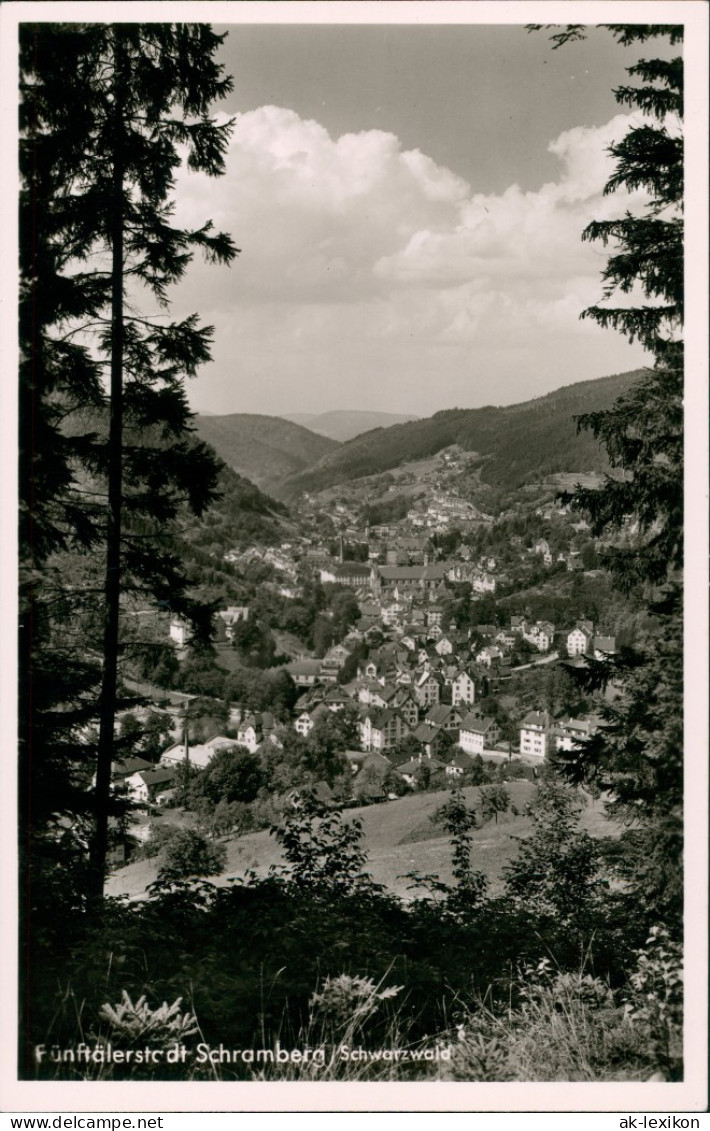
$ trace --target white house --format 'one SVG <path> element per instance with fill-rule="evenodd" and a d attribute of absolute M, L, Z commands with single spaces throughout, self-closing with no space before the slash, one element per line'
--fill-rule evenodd
<path fill-rule="evenodd" d="M 548 712 L 533 711 L 526 715 L 520 726 L 520 754 L 525 757 L 529 757 L 539 760 L 544 760 L 549 752 L 552 732 L 552 718 Z"/>
<path fill-rule="evenodd" d="M 451 758 L 447 760 L 445 773 L 450 776 L 455 778 L 461 776 L 473 767 L 474 763 L 471 756 L 462 750 L 458 750 Z"/>
<path fill-rule="evenodd" d="M 494 719 L 488 717 L 484 717 L 470 712 L 463 720 L 460 727 L 458 744 L 466 754 L 481 754 L 486 749 L 492 748 L 498 740 L 500 735 L 500 730 Z"/>
<path fill-rule="evenodd" d="M 569 717 L 557 720 L 554 732 L 556 750 L 570 751 L 575 748 L 576 744 L 592 735 L 596 731 L 599 719 L 593 715 L 577 719 Z"/>
<path fill-rule="evenodd" d="M 554 640 L 554 626 L 551 622 L 539 621 L 523 631 L 524 638 L 541 652 L 548 652 Z"/>
<path fill-rule="evenodd" d="M 234 739 L 219 735 L 214 735 L 204 743 L 188 744 L 188 759 L 193 768 L 204 769 L 209 763 L 218 751 L 236 745 Z M 177 743 L 165 750 L 160 759 L 160 765 L 167 767 L 173 767 L 186 761 L 184 743 Z"/>
<path fill-rule="evenodd" d="M 591 646 L 593 638 L 593 626 L 587 627 L 579 623 L 567 636 L 566 644 L 568 656 L 585 655 L 591 651 Z"/>
<path fill-rule="evenodd" d="M 451 691 L 452 705 L 456 706 L 462 704 L 472 706 L 475 701 L 475 685 L 473 680 L 469 674 L 465 671 L 459 671 L 451 683 Z"/>
<path fill-rule="evenodd" d="M 145 803 L 153 801 L 158 793 L 168 790 L 172 784 L 175 772 L 174 767 L 157 765 L 149 770 L 139 771 L 126 779 L 125 783 L 128 794 L 133 801 Z"/>
<path fill-rule="evenodd" d="M 313 728 L 319 716 L 328 712 L 331 709 L 321 702 L 313 708 L 309 710 L 304 710 L 296 719 L 294 725 L 296 732 L 306 738 Z M 260 744 L 257 741 L 256 745 Z"/>
<path fill-rule="evenodd" d="M 360 722 L 360 735 L 362 748 L 367 751 L 382 751 L 397 745 L 409 730 L 400 713 L 394 709 L 385 709 L 372 712 L 368 712 Z"/>

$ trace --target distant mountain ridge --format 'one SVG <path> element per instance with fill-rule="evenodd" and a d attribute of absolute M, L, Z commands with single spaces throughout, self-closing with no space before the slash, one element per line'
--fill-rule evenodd
<path fill-rule="evenodd" d="M 222 416 L 197 415 L 194 420 L 195 429 L 200 438 L 210 444 L 229 467 L 267 493 L 272 494 L 283 480 L 308 468 L 339 447 L 337 442 L 279 417 L 256 414 L 230 414 Z"/>
<path fill-rule="evenodd" d="M 307 428 L 315 433 L 329 437 L 340 442 L 345 442 L 375 428 L 383 428 L 420 419 L 416 415 L 362 410 L 334 410 L 318 414 L 297 413 L 289 414 L 282 414 L 282 419 L 288 420 Z"/>
<path fill-rule="evenodd" d="M 443 410 L 431 417 L 368 432 L 344 444 L 327 454 L 314 466 L 294 474 L 279 485 L 278 496 L 284 499 L 392 469 L 405 462 L 431 457 L 444 448 L 455 445 L 481 456 L 481 479 L 490 485 L 513 488 L 557 472 L 607 471 L 609 466 L 603 449 L 590 431 L 577 432 L 574 416 L 604 410 L 642 378 L 644 369 L 565 386 L 533 400 L 509 406 Z"/>

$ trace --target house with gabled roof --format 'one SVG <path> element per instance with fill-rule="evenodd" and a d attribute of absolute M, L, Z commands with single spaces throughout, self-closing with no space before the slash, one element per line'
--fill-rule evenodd
<path fill-rule="evenodd" d="M 463 751 L 469 754 L 481 754 L 486 749 L 493 749 L 500 736 L 500 728 L 492 717 L 483 717 L 476 712 L 471 712 L 461 721 L 458 744 Z"/>
<path fill-rule="evenodd" d="M 161 754 L 160 765 L 167 767 L 174 767 L 187 761 L 195 768 L 200 769 L 206 768 L 217 753 L 224 749 L 230 748 L 238 744 L 236 739 L 215 733 L 202 743 L 188 743 L 186 756 L 185 746 L 183 742 L 176 743 L 169 747 Z"/>
<path fill-rule="evenodd" d="M 448 635 L 442 635 L 437 642 L 435 646 L 437 653 L 441 656 L 450 656 L 454 651 L 454 644 Z"/>
<path fill-rule="evenodd" d="M 556 750 L 572 751 L 580 743 L 595 733 L 600 724 L 600 718 L 594 714 L 576 718 L 565 716 L 556 720 L 552 731 Z"/>
<path fill-rule="evenodd" d="M 532 711 L 527 714 L 520 725 L 520 756 L 541 760 L 545 759 L 549 753 L 552 735 L 554 720 L 548 711 Z"/>
<path fill-rule="evenodd" d="M 403 623 L 405 618 L 408 617 L 410 607 L 409 603 L 399 600 L 383 603 L 381 609 L 381 618 L 384 625 L 393 626 Z"/>
<path fill-rule="evenodd" d="M 315 725 L 319 717 L 329 712 L 329 707 L 322 701 L 312 708 L 304 711 L 294 720 L 294 730 L 303 737 L 307 737 Z"/>
<path fill-rule="evenodd" d="M 244 746 L 252 753 L 256 752 L 257 747 L 274 731 L 275 723 L 273 715 L 268 711 L 247 714 L 239 725 L 237 736 L 237 743 Z"/>
<path fill-rule="evenodd" d="M 359 685 L 357 698 L 359 702 L 364 704 L 370 707 L 383 708 L 387 706 L 387 701 L 383 693 L 385 684 L 374 680 L 362 680 Z"/>
<path fill-rule="evenodd" d="M 504 655 L 501 649 L 494 645 L 490 645 L 481 649 L 475 656 L 476 662 L 481 664 L 488 668 L 497 663 L 501 663 L 504 659 Z"/>
<path fill-rule="evenodd" d="M 450 776 L 456 778 L 471 770 L 475 765 L 473 757 L 461 749 L 457 749 L 452 753 L 451 757 L 445 759 L 445 772 Z"/>
<path fill-rule="evenodd" d="M 440 683 L 430 671 L 425 671 L 415 680 L 414 687 L 414 693 L 420 708 L 428 708 L 439 703 L 440 699 Z"/>
<path fill-rule="evenodd" d="M 379 604 L 373 601 L 364 601 L 359 603 L 360 612 L 362 617 L 371 619 L 372 620 L 379 620 L 380 616 L 380 608 Z"/>
<path fill-rule="evenodd" d="M 350 654 L 347 648 L 341 643 L 333 646 L 326 651 L 323 661 L 339 668 L 348 660 Z"/>
<path fill-rule="evenodd" d="M 285 669 L 293 679 L 296 685 L 300 687 L 306 687 L 313 686 L 317 681 L 319 677 L 322 661 L 318 659 L 302 659 L 288 662 L 285 666 L 284 664 Z"/>
<path fill-rule="evenodd" d="M 540 652 L 548 652 L 554 640 L 554 626 L 551 622 L 543 621 L 538 621 L 524 629 L 523 634 L 524 639 L 535 646 Z"/>
<path fill-rule="evenodd" d="M 222 624 L 226 638 L 232 640 L 234 633 L 233 634 L 234 625 L 241 621 L 247 621 L 249 617 L 249 606 L 228 606 L 226 609 L 220 610 L 216 613 L 216 620 Z"/>
<path fill-rule="evenodd" d="M 424 766 L 432 773 L 445 769 L 444 763 L 438 759 L 431 757 L 420 757 L 396 766 L 396 771 L 409 785 L 414 786 L 416 783 L 418 771 Z"/>
<path fill-rule="evenodd" d="M 427 759 L 437 756 L 443 749 L 447 749 L 451 744 L 451 735 L 441 727 L 435 726 L 425 721 L 419 723 L 412 733 L 412 737 L 419 742 Z"/>
<path fill-rule="evenodd" d="M 146 770 L 138 771 L 125 779 L 126 790 L 133 801 L 143 803 L 153 802 L 158 794 L 170 788 L 175 776 L 175 770 L 173 766 L 159 765 Z"/>
<path fill-rule="evenodd" d="M 566 640 L 567 651 L 569 656 L 585 655 L 590 653 L 592 649 L 593 632 L 579 624 L 568 633 Z"/>
<path fill-rule="evenodd" d="M 495 640 L 496 644 L 503 649 L 513 649 L 520 638 L 521 634 L 510 629 L 503 628 L 496 633 Z"/>
<path fill-rule="evenodd" d="M 401 713 L 408 727 L 415 728 L 419 720 L 419 706 L 415 695 L 411 687 L 406 685 L 395 685 L 395 694 L 390 704 L 397 708 Z"/>
<path fill-rule="evenodd" d="M 410 686 L 414 683 L 417 673 L 416 667 L 410 664 L 397 664 L 394 671 L 393 676 L 395 683 Z"/>
<path fill-rule="evenodd" d="M 327 706 L 330 711 L 336 712 L 344 708 L 352 702 L 351 696 L 341 687 L 330 687 L 324 696 L 322 702 Z"/>
<path fill-rule="evenodd" d="M 384 751 L 398 744 L 409 731 L 409 729 L 398 709 L 387 708 L 378 710 L 368 710 L 360 719 L 360 734 L 361 744 L 364 750 Z"/>
<path fill-rule="evenodd" d="M 451 683 L 451 691 L 452 705 L 457 706 L 463 704 L 471 706 L 475 703 L 475 682 L 469 673 L 461 668 L 454 677 Z"/>
<path fill-rule="evenodd" d="M 472 636 L 477 636 L 486 640 L 492 640 L 495 636 L 498 630 L 497 626 L 492 624 L 483 623 L 473 626 L 471 633 Z"/>
<path fill-rule="evenodd" d="M 606 658 L 610 655 L 616 654 L 617 650 L 615 637 L 603 636 L 595 636 L 593 642 L 593 647 L 594 657 L 598 660 L 602 660 Z"/>
<path fill-rule="evenodd" d="M 458 731 L 466 712 L 461 712 L 455 705 L 442 705 L 440 704 L 429 708 L 426 712 L 424 721 L 432 725 L 443 728 L 449 731 Z"/>
<path fill-rule="evenodd" d="M 471 583 L 473 591 L 477 593 L 491 593 L 496 591 L 497 583 L 495 576 L 490 573 L 484 572 L 482 573 L 477 573 L 473 578 Z"/>
<path fill-rule="evenodd" d="M 141 771 L 151 769 L 154 764 L 138 756 L 131 756 L 112 762 L 111 768 L 111 784 L 112 788 L 120 788 L 127 779 L 133 775 Z"/>

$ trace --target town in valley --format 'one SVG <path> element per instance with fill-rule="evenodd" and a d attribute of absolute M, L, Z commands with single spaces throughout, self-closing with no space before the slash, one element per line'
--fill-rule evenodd
<path fill-rule="evenodd" d="M 564 490 L 577 481 L 600 482 L 599 472 L 561 473 L 511 489 L 486 485 L 477 455 L 452 444 L 428 459 L 407 461 L 386 472 L 299 494 L 284 507 L 263 494 L 263 523 L 253 538 L 243 534 L 238 513 L 231 526 L 218 504 L 186 532 L 196 589 L 215 606 L 210 644 L 196 641 L 190 623 L 165 611 L 126 609 L 136 634 L 153 641 L 160 657 L 155 667 L 126 662 L 124 691 L 145 697 L 117 717 L 117 733 L 132 742 L 131 753 L 113 765 L 114 789 L 134 803 L 127 823 L 115 837 L 110 891 L 121 892 L 126 864 L 154 853 L 150 840 L 184 825 L 212 833 L 228 844 L 269 825 L 306 791 L 337 810 L 376 805 L 385 824 L 387 808 L 412 795 L 432 795 L 432 803 L 454 785 L 495 787 L 486 818 L 511 822 L 513 782 L 524 804 L 542 766 L 596 732 L 600 705 L 615 695 L 613 682 L 602 692 L 584 697 L 574 673 L 591 662 L 613 658 L 641 624 L 631 605 L 618 599 L 600 562 L 605 543 L 592 537 L 587 519 L 565 501 Z M 223 774 L 231 759 L 241 772 Z"/>

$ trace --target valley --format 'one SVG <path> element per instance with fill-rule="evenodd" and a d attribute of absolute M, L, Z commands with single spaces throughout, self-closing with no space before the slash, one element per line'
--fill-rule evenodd
<path fill-rule="evenodd" d="M 309 458 L 303 427 L 261 417 L 208 418 L 228 465 L 222 472 L 222 495 L 199 521 L 184 521 L 181 549 L 195 596 L 215 608 L 211 649 L 193 642 L 189 625 L 166 613 L 152 623 L 151 639 L 163 656 L 132 670 L 154 712 L 169 711 L 172 743 L 158 758 L 160 785 L 153 791 L 150 765 L 126 787 L 143 814 L 119 850 L 121 866 L 110 881 L 112 891 L 138 895 L 160 867 L 149 847 L 151 829 L 186 827 L 219 837 L 228 854 L 218 884 L 242 867 L 263 872 L 280 857 L 267 831 L 303 791 L 315 790 L 323 805 L 362 817 L 368 861 L 376 880 L 403 897 L 402 874 L 413 869 L 451 879 L 448 840 L 425 819 L 446 788 L 463 788 L 474 802 L 482 790 L 502 787 L 508 798 L 500 825 L 478 818 L 473 845 L 493 886 L 530 824 L 515 796 L 533 797 L 535 780 L 552 759 L 595 733 L 615 687 L 589 694 L 577 678 L 595 657 L 616 655 L 644 630 L 642 607 L 616 593 L 603 566 L 604 541 L 593 537 L 584 516 L 572 510 L 559 491 L 600 485 L 603 475 L 583 444 L 564 461 L 575 469 L 548 471 L 549 461 L 532 443 L 526 452 L 525 483 L 492 485 L 481 472 L 505 450 L 488 442 L 488 455 L 457 442 L 401 460 L 385 470 L 339 481 L 279 502 L 235 471 L 257 452 L 259 465 L 285 426 L 298 443 L 298 460 Z M 549 398 L 553 413 L 602 401 L 633 375 L 601 381 L 601 391 L 570 387 Z M 439 416 L 360 437 L 386 450 L 386 434 L 429 427 L 440 442 Z M 599 806 L 584 807 L 581 821 L 602 836 L 614 835 Z M 510 410 L 471 410 L 471 414 L 507 413 L 533 424 L 539 417 L 538 401 Z M 285 497 L 283 464 L 253 474 Z M 309 454 L 320 474 L 351 445 L 330 442 L 332 455 Z M 253 444 L 236 459 L 247 425 L 254 428 Z M 630 529 L 615 544 L 634 541 Z"/>

